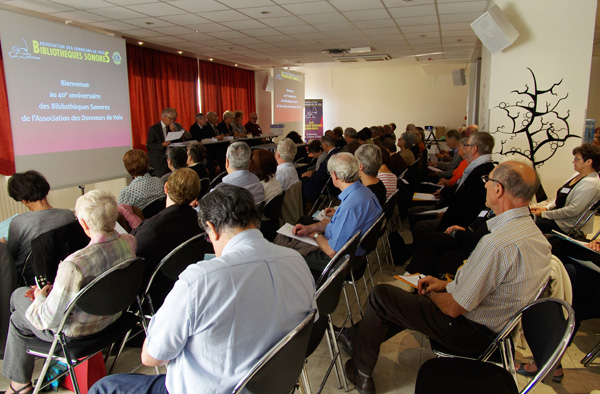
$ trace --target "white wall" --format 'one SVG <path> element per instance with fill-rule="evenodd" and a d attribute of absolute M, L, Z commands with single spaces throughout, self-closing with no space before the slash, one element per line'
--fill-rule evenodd
<path fill-rule="evenodd" d="M 456 64 L 443 62 L 423 65 L 415 61 L 393 60 L 388 62 L 347 64 L 332 63 L 311 65 L 293 68 L 306 74 L 305 98 L 323 99 L 324 129 L 331 129 L 336 126 L 359 128 L 393 122 L 402 130 L 407 123 L 414 123 L 421 126 L 428 125 L 457 127 L 465 122 L 467 86 L 453 87 L 451 71 L 465 66 L 465 63 Z"/>
<path fill-rule="evenodd" d="M 487 90 L 487 96 L 481 103 L 481 114 L 483 119 L 489 110 L 489 125 L 485 129 L 494 132 L 500 127 L 512 130 L 512 122 L 503 110 L 497 107 L 502 102 L 515 103 L 518 95 L 510 92 L 516 89 L 523 90 L 527 85 L 533 90 L 533 80 L 527 68 L 531 68 L 535 74 L 539 89 L 548 88 L 562 80 L 561 85 L 555 88 L 556 97 L 548 97 L 549 103 L 555 103 L 558 97 L 569 96 L 556 108 L 562 117 L 570 112 L 568 120 L 571 133 L 582 135 L 587 106 L 591 59 L 597 0 L 580 0 L 574 8 L 573 3 L 560 0 L 497 0 L 496 4 L 500 7 L 519 32 L 520 36 L 513 45 L 498 53 L 492 55 L 484 48 L 481 86 L 482 94 Z M 544 186 L 549 195 L 553 194 L 573 171 L 571 150 L 582 142 L 579 138 L 569 138 L 563 147 L 559 148 L 551 159 L 538 169 Z M 500 151 L 501 141 L 506 141 L 505 151 L 512 146 L 524 151 L 528 149 L 528 142 L 523 136 L 495 134 L 497 147 L 496 151 Z M 536 142 L 547 140 L 543 132 L 533 137 Z M 561 126 L 560 121 L 546 117 L 546 121 L 554 121 L 557 128 Z M 541 151 L 538 157 L 546 157 L 549 153 Z M 546 98 L 538 106 L 538 110 L 545 104 Z M 570 26 L 566 30 L 559 26 Z M 500 160 L 499 154 L 495 159 Z"/>

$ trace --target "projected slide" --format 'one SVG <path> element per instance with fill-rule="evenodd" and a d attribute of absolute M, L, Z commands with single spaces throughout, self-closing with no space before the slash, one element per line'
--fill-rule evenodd
<path fill-rule="evenodd" d="M 12 134 L 17 171 L 35 168 L 61 184 L 73 183 L 73 177 L 81 180 L 106 178 L 123 173 L 121 156 L 131 145 L 131 134 L 129 100 L 124 40 L 90 32 L 81 29 L 5 11 L 0 11 L 0 35 L 9 101 Z M 65 172 L 65 162 L 79 169 L 69 170 L 71 178 L 58 182 L 56 174 Z M 91 166 L 105 165 L 101 172 L 96 168 L 88 168 L 85 162 L 93 159 L 102 161 Z M 118 167 L 112 168 L 105 160 L 113 161 L 116 157 Z"/>
<path fill-rule="evenodd" d="M 304 90 L 305 82 L 303 73 L 279 68 L 275 68 L 274 83 L 274 119 L 275 123 L 297 123 L 302 126 L 304 118 Z"/>

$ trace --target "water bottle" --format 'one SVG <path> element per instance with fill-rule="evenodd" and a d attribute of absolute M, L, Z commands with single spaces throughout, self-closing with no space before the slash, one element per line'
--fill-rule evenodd
<path fill-rule="evenodd" d="M 595 119 L 586 119 L 586 123 L 585 128 L 583 139 L 583 143 L 593 143 L 594 139 L 595 127 Z"/>

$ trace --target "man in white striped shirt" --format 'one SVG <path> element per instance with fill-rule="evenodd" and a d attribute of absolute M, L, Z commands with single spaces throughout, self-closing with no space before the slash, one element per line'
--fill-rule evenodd
<path fill-rule="evenodd" d="M 390 285 L 379 285 L 374 288 L 369 297 L 364 318 L 358 327 L 354 326 L 344 333 L 340 341 L 343 346 L 352 348 L 352 358 L 346 364 L 346 373 L 361 394 L 376 392 L 371 375 L 377 360 L 381 343 L 404 329 L 411 329 L 421 332 L 455 352 L 476 355 L 482 352 L 507 322 L 523 307 L 533 300 L 539 290 L 547 281 L 551 256 L 550 247 L 546 239 L 536 227 L 529 213 L 528 205 L 539 184 L 539 178 L 531 167 L 520 162 L 508 161 L 496 167 L 489 176 L 482 176 L 486 189 L 486 205 L 497 214 L 486 223 L 491 233 L 481 239 L 465 264 L 458 272 L 453 282 L 443 281 L 429 276 L 420 280 L 418 294 L 412 294 Z"/>

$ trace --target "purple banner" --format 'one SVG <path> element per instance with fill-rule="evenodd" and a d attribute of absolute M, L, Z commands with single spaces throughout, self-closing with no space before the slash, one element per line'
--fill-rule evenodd
<path fill-rule="evenodd" d="M 305 99 L 305 139 L 307 142 L 314 139 L 320 139 L 323 135 L 323 99 Z"/>

